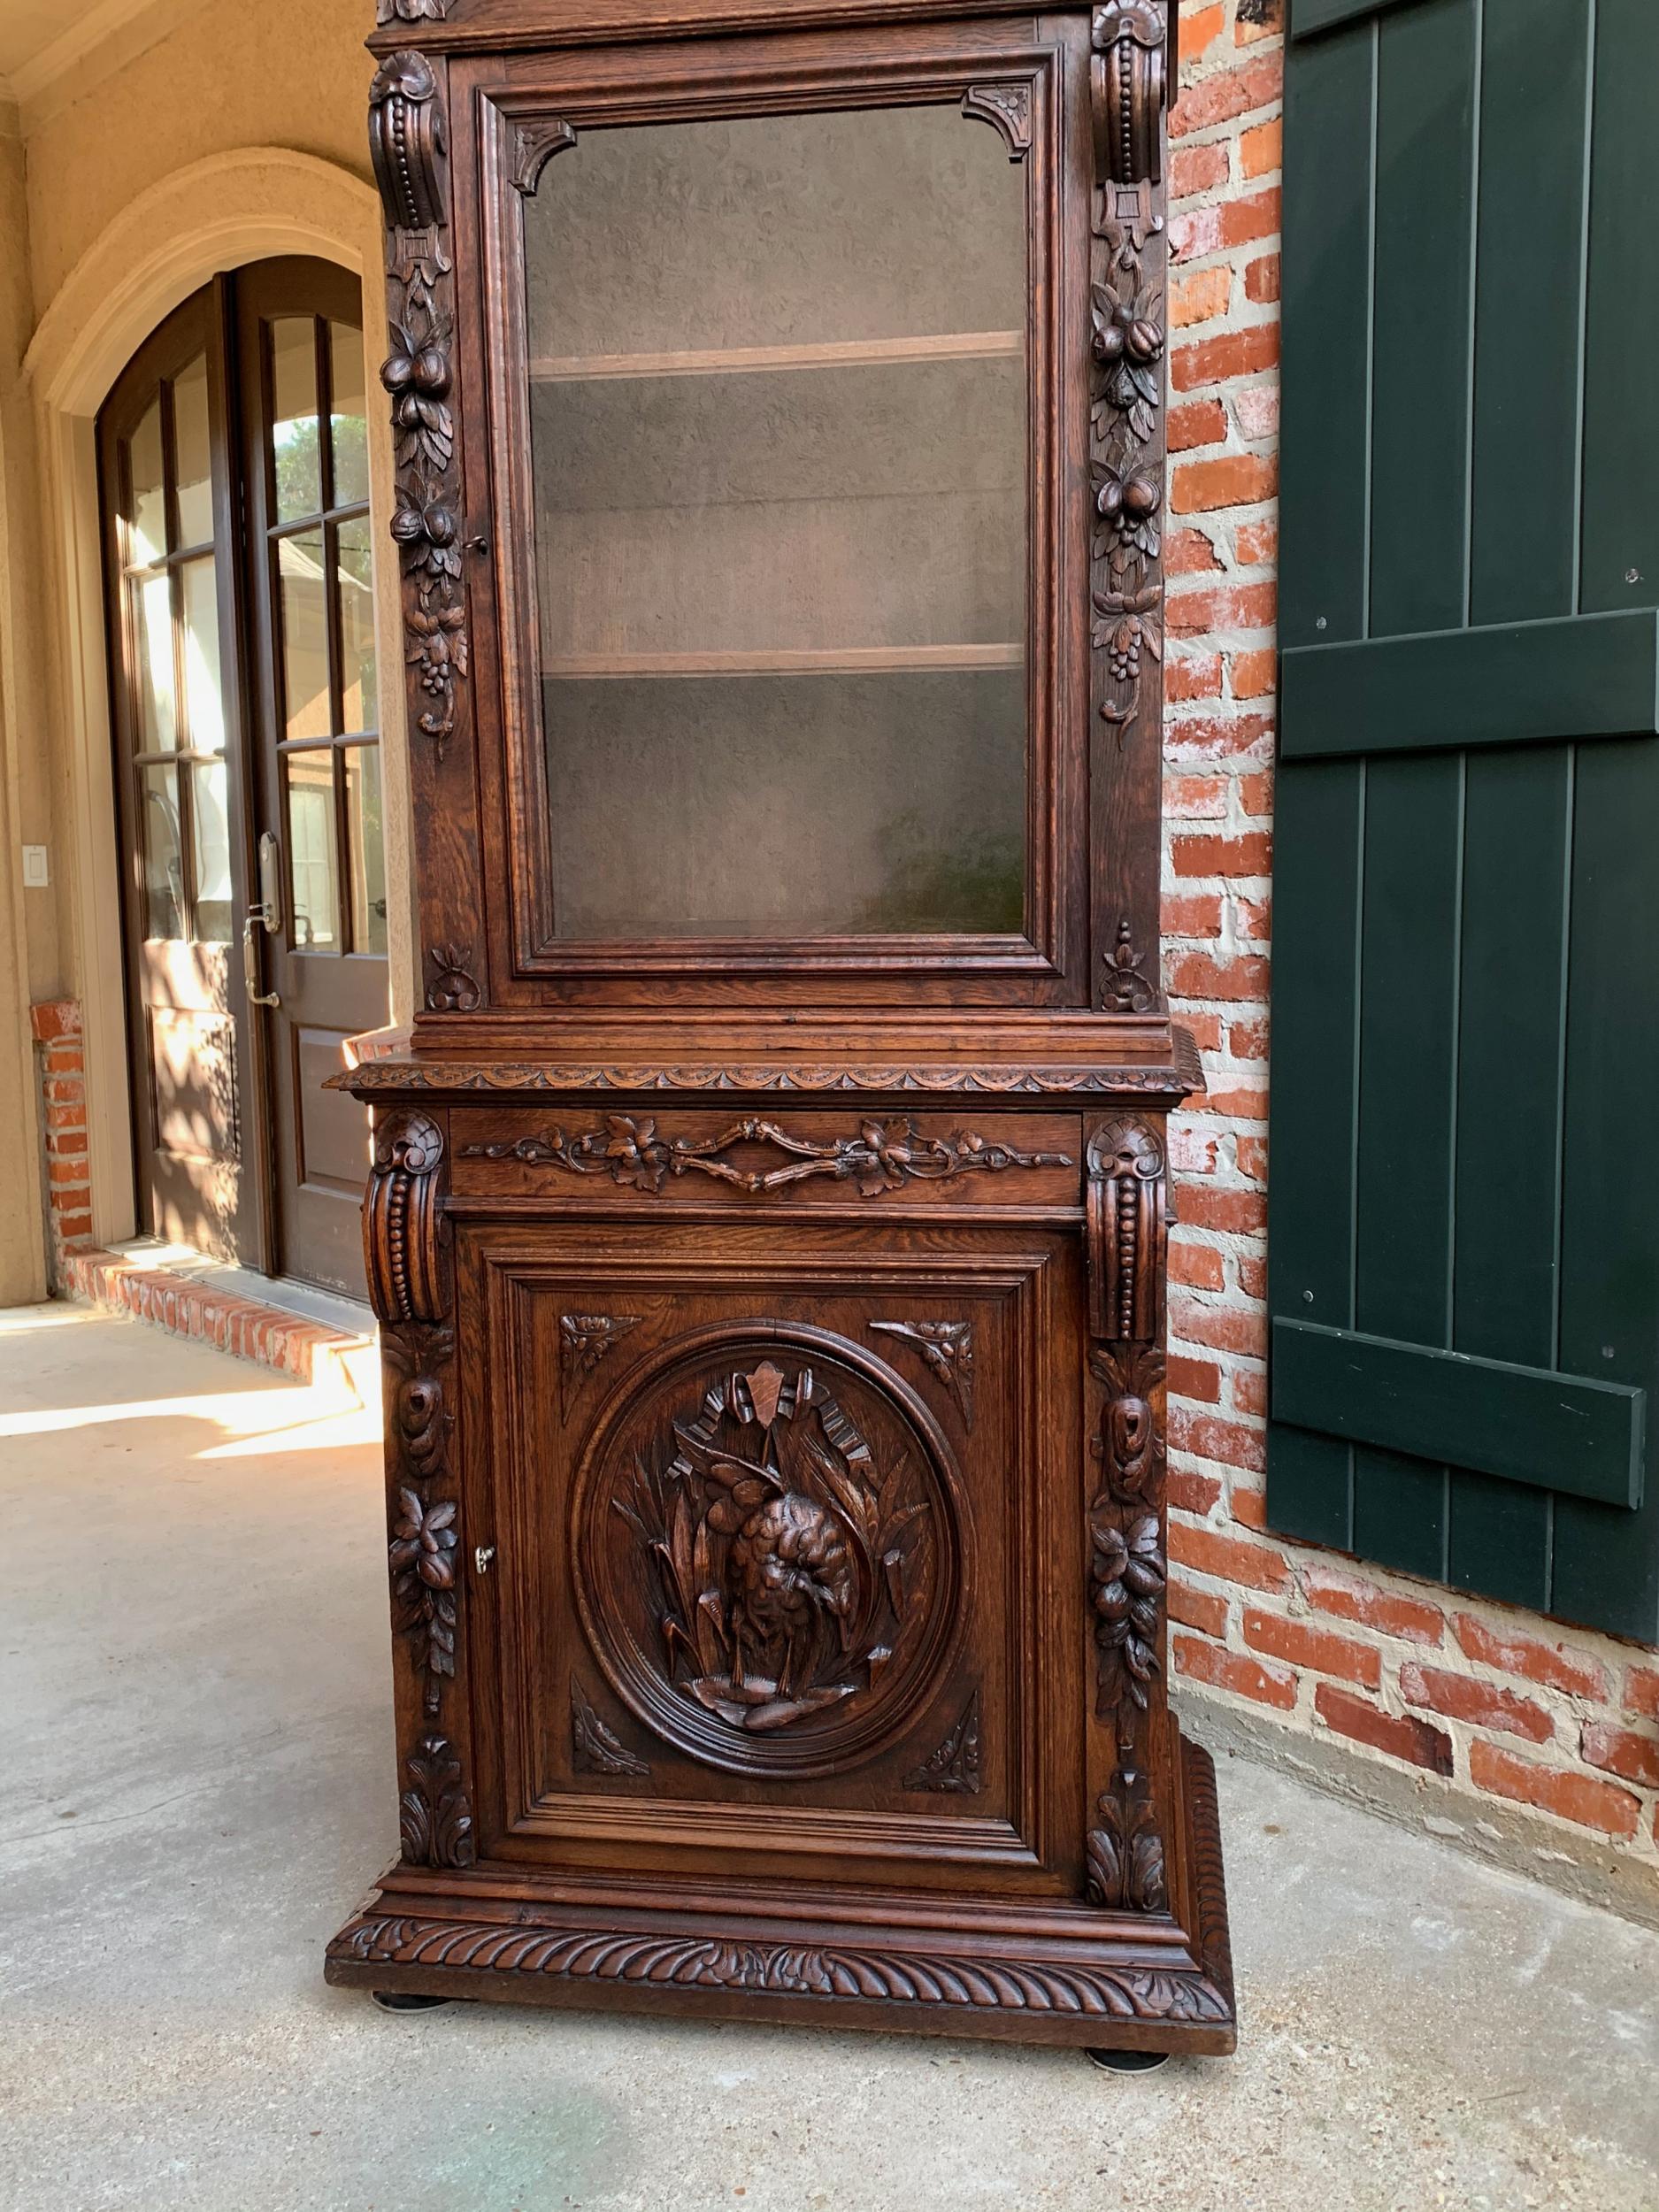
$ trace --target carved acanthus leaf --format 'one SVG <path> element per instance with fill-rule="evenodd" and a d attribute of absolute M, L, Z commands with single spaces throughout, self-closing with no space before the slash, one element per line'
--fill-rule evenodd
<path fill-rule="evenodd" d="M 484 995 L 481 987 L 471 972 L 472 948 L 453 943 L 432 948 L 427 956 L 434 972 L 426 991 L 427 1010 L 436 1012 L 472 1012 L 482 1006 Z"/>
<path fill-rule="evenodd" d="M 449 1740 L 436 1734 L 426 1736 L 405 1763 L 413 1786 L 401 1797 L 400 1828 L 403 1856 L 406 1863 L 442 1868 L 465 1868 L 476 1863 L 476 1849 L 472 1809 L 464 1783 L 461 1759 Z"/>
<path fill-rule="evenodd" d="M 1152 1914 L 1168 1910 L 1164 1849 L 1148 1778 L 1139 1769 L 1125 1764 L 1096 1803 L 1097 1825 L 1087 1837 L 1087 1892 L 1090 1903 L 1102 1909 Z"/>

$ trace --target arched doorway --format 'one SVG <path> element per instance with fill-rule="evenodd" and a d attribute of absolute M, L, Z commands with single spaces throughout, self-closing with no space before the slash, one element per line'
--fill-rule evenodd
<path fill-rule="evenodd" d="M 98 426 L 136 1184 L 141 1226 L 204 1253 L 358 1296 L 363 1287 L 357 1217 L 366 1142 L 362 1110 L 323 1087 L 347 1037 L 388 1018 L 388 939 L 362 299 L 357 280 L 330 263 L 285 258 L 221 275 L 182 303 L 142 347 L 109 394 Z"/>

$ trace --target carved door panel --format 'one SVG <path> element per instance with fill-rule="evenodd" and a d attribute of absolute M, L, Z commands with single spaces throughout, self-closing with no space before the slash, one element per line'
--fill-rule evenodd
<path fill-rule="evenodd" d="M 815 1855 L 871 1878 L 1013 1884 L 1057 1893 L 1077 1886 L 1078 1805 L 1055 1804 L 1053 1778 L 1081 1765 L 1054 1755 L 1083 1709 L 1084 1635 L 1041 1637 L 1042 1621 L 1072 1622 L 1083 1564 L 1074 1477 L 1081 1410 L 1074 1369 L 1059 1356 L 1081 1296 L 1074 1238 L 1044 1227 L 910 1228 L 879 1251 L 851 1224 L 749 1219 L 739 1225 L 624 1223 L 479 1231 L 462 1239 L 463 1272 L 478 1288 L 492 1460 L 467 1515 L 496 1550 L 476 1618 L 494 1626 L 499 1669 L 493 1772 L 480 1775 L 480 1846 L 488 1857 L 672 1864 L 785 1876 Z"/>

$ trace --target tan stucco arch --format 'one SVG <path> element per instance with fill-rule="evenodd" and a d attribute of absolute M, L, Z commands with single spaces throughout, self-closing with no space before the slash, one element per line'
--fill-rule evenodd
<path fill-rule="evenodd" d="M 39 442 L 47 637 L 39 726 L 54 733 L 59 925 L 84 1019 L 94 1236 L 104 1243 L 131 1233 L 134 1218 L 122 969 L 109 949 L 120 943 L 120 895 L 109 721 L 96 434 L 96 412 L 127 361 L 171 311 L 216 274 L 257 259 L 301 253 L 334 261 L 363 279 L 366 349 L 373 365 L 387 349 L 378 195 L 364 177 L 317 157 L 271 146 L 219 152 L 164 178 L 132 202 L 81 257 L 40 319 L 25 362 Z M 415 972 L 406 742 L 401 696 L 401 620 L 395 563 L 382 558 L 377 571 L 380 665 L 388 673 L 384 701 L 385 806 L 393 1018 L 406 1019 L 412 1006 Z M 388 413 L 371 408 L 372 497 L 378 543 L 388 546 L 393 476 Z"/>

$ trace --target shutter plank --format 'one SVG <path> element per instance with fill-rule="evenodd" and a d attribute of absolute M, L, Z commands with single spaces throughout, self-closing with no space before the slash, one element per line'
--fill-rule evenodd
<path fill-rule="evenodd" d="M 1659 8 L 1653 0 L 1599 0 L 1594 80 L 1584 455 L 1582 607 L 1586 611 L 1653 604 L 1659 596 L 1659 441 L 1653 430 L 1654 364 L 1659 357 L 1659 257 L 1654 250 L 1659 204 L 1655 185 L 1655 88 L 1659 88 Z"/>
<path fill-rule="evenodd" d="M 1486 0 L 1482 58 L 1471 619 L 1479 625 L 1565 616 L 1576 611 L 1575 590 L 1585 210 L 1587 179 L 1586 85 L 1589 62 L 1590 0 Z"/>
<path fill-rule="evenodd" d="M 1422 4 L 1386 16 L 1379 25 L 1372 400 L 1371 635 L 1382 638 L 1461 623 L 1464 611 L 1472 302 L 1471 230 L 1477 0 L 1424 0 Z"/>
<path fill-rule="evenodd" d="M 1359 1156 L 1356 1180 L 1356 1330 L 1441 1348 L 1448 1343 L 1455 1038 L 1463 833 L 1461 764 L 1455 759 L 1408 757 L 1368 764 L 1361 976 Z M 1446 1563 L 1446 1471 L 1389 1453 L 1356 1448 L 1354 1479 L 1354 1544 L 1362 1554 L 1401 1570 L 1443 1580 Z"/>
<path fill-rule="evenodd" d="M 1280 636 L 1289 645 L 1363 635 L 1366 597 L 1369 403 L 1364 366 L 1369 348 L 1374 31 L 1364 24 L 1308 50 L 1286 81 L 1285 206 L 1282 268 L 1286 429 L 1281 455 L 1281 526 L 1287 553 L 1280 579 Z"/>
<path fill-rule="evenodd" d="M 1629 1513 L 1642 1502 L 1646 1393 L 1640 1389 L 1505 1362 L 1475 1360 L 1457 1353 L 1286 1320 L 1273 1325 L 1273 1409 L 1278 1420 L 1420 1456 L 1447 1453 L 1517 1484 L 1593 1498 Z"/>
<path fill-rule="evenodd" d="M 1345 763 L 1300 766 L 1282 776 L 1277 797 L 1276 951 L 1273 989 L 1271 1138 L 1274 1149 L 1298 1164 L 1294 1175 L 1269 1175 L 1270 1302 L 1272 1312 L 1343 1326 L 1352 1325 L 1352 1234 L 1357 1093 L 1359 915 L 1365 770 Z M 1271 1523 L 1286 1532 L 1346 1549 L 1351 1544 L 1351 1450 L 1348 1444 L 1274 1425 L 1268 1434 L 1268 1498 Z"/>
<path fill-rule="evenodd" d="M 1548 1369 L 1555 1359 L 1561 1150 L 1570 755 L 1563 748 L 1471 757 L 1467 765 L 1452 1341 L 1459 1353 Z M 1448 1576 L 1454 1586 L 1541 1609 L 1549 1598 L 1550 1500 L 1483 1473 L 1453 1475 Z"/>
<path fill-rule="evenodd" d="M 1659 1154 L 1647 1125 L 1651 1100 L 1659 1095 L 1659 748 L 1649 742 L 1584 749 L 1577 763 L 1571 940 L 1559 1357 L 1564 1369 L 1659 1390 Z M 1564 1496 L 1556 1502 L 1552 1611 L 1645 1640 L 1659 1640 L 1659 1499 L 1651 1496 L 1636 1519 Z"/>
<path fill-rule="evenodd" d="M 1291 0 L 1292 18 L 1290 35 L 1293 39 L 1309 37 L 1361 18 L 1374 18 L 1395 10 L 1419 4 L 1421 0 Z"/>

